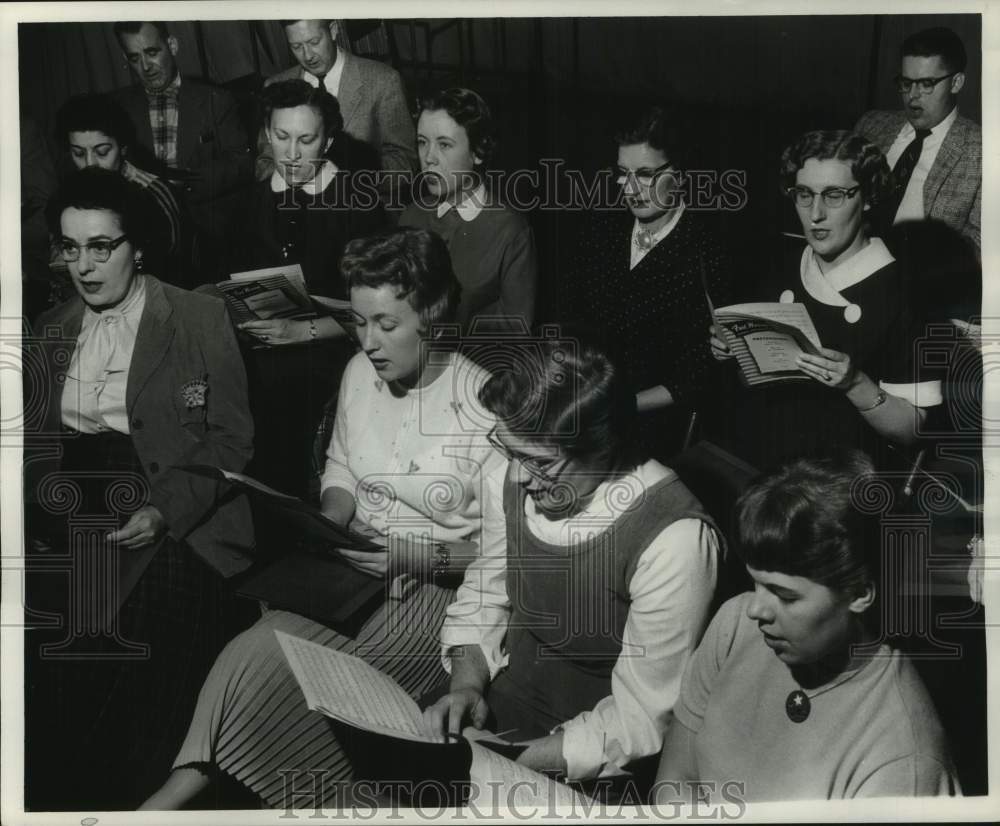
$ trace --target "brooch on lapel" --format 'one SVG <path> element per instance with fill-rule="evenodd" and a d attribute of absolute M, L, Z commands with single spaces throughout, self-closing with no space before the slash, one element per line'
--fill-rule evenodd
<path fill-rule="evenodd" d="M 208 389 L 208 382 L 204 379 L 196 379 L 186 382 L 181 388 L 181 395 L 188 410 L 205 406 Z"/>

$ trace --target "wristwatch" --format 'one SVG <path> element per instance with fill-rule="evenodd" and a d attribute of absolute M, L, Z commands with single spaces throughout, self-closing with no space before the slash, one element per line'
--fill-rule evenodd
<path fill-rule="evenodd" d="M 439 544 L 434 548 L 434 561 L 432 567 L 432 578 L 437 579 L 447 574 L 450 568 L 450 554 L 447 548 L 443 545 Z"/>
<path fill-rule="evenodd" d="M 883 389 L 879 388 L 876 398 L 871 405 L 863 408 L 857 408 L 859 412 L 863 413 L 873 410 L 883 404 L 887 399 L 887 394 Z"/>

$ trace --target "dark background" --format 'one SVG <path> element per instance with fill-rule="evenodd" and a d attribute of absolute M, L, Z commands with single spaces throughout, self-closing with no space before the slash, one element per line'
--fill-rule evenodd
<path fill-rule="evenodd" d="M 613 164 L 617 153 L 612 139 L 624 105 L 655 100 L 670 103 L 683 121 L 693 168 L 745 171 L 750 197 L 744 210 L 719 216 L 739 268 L 765 267 L 781 243 L 780 231 L 800 232 L 794 213 L 777 190 L 777 162 L 783 147 L 804 130 L 851 128 L 864 110 L 900 106 L 891 80 L 899 68 L 898 47 L 907 34 L 932 25 L 948 25 L 963 38 L 970 57 L 966 84 L 961 96 L 961 113 L 981 121 L 981 20 L 977 14 L 730 17 L 342 20 L 340 42 L 352 51 L 388 61 L 401 71 L 412 107 L 428 88 L 468 85 L 488 99 L 498 123 L 500 148 L 492 166 L 504 170 L 537 169 L 539 158 L 559 159 L 588 175 Z M 109 90 L 132 82 L 109 23 L 20 24 L 20 105 L 50 134 L 55 109 L 72 93 Z M 246 104 L 248 127 L 255 132 L 251 99 L 263 78 L 293 63 L 277 21 L 170 21 L 170 29 L 180 42 L 178 61 L 182 73 L 228 85 Z M 575 232 L 573 210 L 533 212 L 542 275 L 540 317 L 557 317 Z"/>

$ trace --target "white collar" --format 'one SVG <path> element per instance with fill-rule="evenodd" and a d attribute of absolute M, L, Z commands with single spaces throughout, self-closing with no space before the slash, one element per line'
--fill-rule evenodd
<path fill-rule="evenodd" d="M 942 140 L 958 117 L 958 106 L 956 105 L 948 115 L 939 123 L 930 130 L 932 137 L 936 140 Z M 902 136 L 903 138 L 914 136 L 916 131 L 912 124 L 907 120 L 903 129 Z"/>
<path fill-rule="evenodd" d="M 331 160 L 324 160 L 318 171 L 311 180 L 301 185 L 301 190 L 307 194 L 317 195 L 323 192 L 332 182 L 336 174 L 339 170 Z M 271 191 L 277 194 L 292 188 L 275 167 L 270 180 Z"/>
<path fill-rule="evenodd" d="M 844 307 L 850 304 L 840 293 L 863 280 L 895 260 L 880 238 L 870 238 L 866 246 L 849 258 L 825 273 L 821 272 L 812 249 L 809 245 L 804 249 L 800 264 L 801 281 L 806 291 L 816 300 L 826 305 Z"/>
<path fill-rule="evenodd" d="M 453 207 L 458 215 L 466 222 L 470 222 L 476 219 L 485 207 L 486 194 L 484 185 L 481 183 L 460 202 L 456 205 L 446 200 L 437 205 L 437 217 L 441 218 Z"/>
<path fill-rule="evenodd" d="M 670 220 L 654 233 L 650 235 L 653 247 L 657 244 L 673 231 L 680 219 L 685 209 L 685 204 L 682 202 L 677 208 Z M 632 234 L 633 241 L 636 238 L 642 226 L 638 219 L 635 219 Z"/>
<path fill-rule="evenodd" d="M 345 50 L 339 46 L 337 48 L 337 56 L 333 65 L 324 77 L 324 88 L 336 97 L 347 58 Z M 303 66 L 303 78 L 309 83 L 317 89 L 319 85 L 319 78 L 307 70 Z"/>

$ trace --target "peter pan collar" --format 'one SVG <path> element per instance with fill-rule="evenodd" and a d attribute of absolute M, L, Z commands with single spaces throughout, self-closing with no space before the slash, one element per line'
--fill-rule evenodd
<path fill-rule="evenodd" d="M 861 282 L 879 270 L 890 264 L 895 260 L 880 238 L 871 238 L 866 246 L 856 254 L 825 273 L 821 272 L 815 258 L 814 250 L 808 246 L 804 249 L 800 263 L 800 274 L 803 287 L 817 301 L 832 306 L 845 306 L 849 303 L 841 296 L 841 292 Z"/>
<path fill-rule="evenodd" d="M 317 195 L 323 192 L 330 184 L 339 170 L 333 162 L 325 159 L 318 171 L 311 180 L 303 184 L 299 187 L 302 192 L 311 195 Z M 276 167 L 270 179 L 271 191 L 276 194 L 283 192 L 291 188 L 287 181 L 281 175 Z"/>
<path fill-rule="evenodd" d="M 446 200 L 437 205 L 437 217 L 442 218 L 450 209 L 454 208 L 457 215 L 466 222 L 470 222 L 476 219 L 484 208 L 486 195 L 484 186 L 482 182 L 457 205 Z"/>

